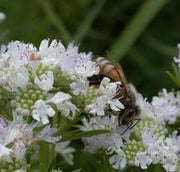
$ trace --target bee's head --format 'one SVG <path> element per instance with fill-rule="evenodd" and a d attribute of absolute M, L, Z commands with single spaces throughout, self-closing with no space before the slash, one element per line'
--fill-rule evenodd
<path fill-rule="evenodd" d="M 133 120 L 138 119 L 139 113 L 139 107 L 137 106 L 132 106 L 130 107 L 125 107 L 125 109 L 121 115 L 120 124 L 122 124 L 126 125 L 132 122 Z"/>

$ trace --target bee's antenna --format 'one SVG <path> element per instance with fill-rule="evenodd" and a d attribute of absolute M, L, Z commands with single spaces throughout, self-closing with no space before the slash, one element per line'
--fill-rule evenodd
<path fill-rule="evenodd" d="M 112 56 L 111 56 L 109 51 L 107 50 L 106 49 L 107 59 L 111 61 L 113 60 Z"/>
<path fill-rule="evenodd" d="M 132 123 L 128 126 L 127 127 L 121 134 L 121 136 L 129 130 L 129 127 L 130 129 L 133 124 L 134 123 Z"/>
<path fill-rule="evenodd" d="M 130 127 L 130 131 L 131 130 L 140 122 L 140 119 L 137 119 L 136 123 Z"/>
<path fill-rule="evenodd" d="M 140 121 L 140 119 L 136 119 L 138 120 L 133 124 L 132 122 L 121 134 L 121 136 L 127 132 L 128 130 L 132 130 Z"/>

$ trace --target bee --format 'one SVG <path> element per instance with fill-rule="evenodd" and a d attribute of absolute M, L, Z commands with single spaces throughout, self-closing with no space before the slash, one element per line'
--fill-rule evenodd
<path fill-rule="evenodd" d="M 119 125 L 128 125 L 128 124 L 133 122 L 134 119 L 138 119 L 136 118 L 138 117 L 140 112 L 139 107 L 140 106 L 136 105 L 136 91 L 133 85 L 127 83 L 126 77 L 120 65 L 111 63 L 111 62 L 102 57 L 98 57 L 94 56 L 92 59 L 92 61 L 96 62 L 100 69 L 99 74 L 95 75 L 92 76 L 88 78 L 90 85 L 93 85 L 100 84 L 100 83 L 104 77 L 108 77 L 109 78 L 111 82 L 121 82 L 121 84 L 117 90 L 116 89 L 117 93 L 116 96 L 113 98 L 120 98 L 120 101 L 124 104 L 125 108 L 119 112 L 118 116 L 119 115 L 118 121 Z"/>

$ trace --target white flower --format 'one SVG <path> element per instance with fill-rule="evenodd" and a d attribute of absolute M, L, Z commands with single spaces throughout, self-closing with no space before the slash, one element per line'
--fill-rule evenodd
<path fill-rule="evenodd" d="M 46 104 L 43 100 L 39 99 L 41 100 L 36 101 L 36 102 L 33 108 L 34 108 L 32 112 L 32 116 L 35 120 L 40 121 L 44 124 L 50 123 L 49 122 L 48 116 L 51 117 L 55 115 L 55 111 L 51 108 L 51 106 Z"/>
<path fill-rule="evenodd" d="M 89 121 L 85 119 L 82 120 L 83 125 L 80 129 L 83 131 L 88 131 L 101 129 L 105 130 L 109 130 L 110 132 L 106 134 L 102 134 L 94 136 L 88 138 L 84 138 L 82 139 L 85 145 L 85 150 L 89 152 L 94 153 L 98 148 L 102 148 L 105 149 L 107 154 L 111 154 L 115 152 L 118 153 L 121 148 L 123 145 L 122 139 L 119 133 L 116 132 L 116 128 L 118 124 L 117 121 L 117 116 L 110 116 L 112 117 L 106 116 L 97 116 L 89 119 L 91 120 Z"/>
<path fill-rule="evenodd" d="M 42 60 L 41 61 L 44 65 L 48 65 L 53 64 L 55 65 L 59 63 L 59 61 L 63 59 L 65 55 L 65 49 L 61 42 L 56 40 L 53 40 L 50 44 L 49 46 L 49 39 L 45 39 L 43 40 L 42 40 L 40 45 L 39 48 L 39 52 L 36 53 L 36 56 L 40 56 Z"/>
<path fill-rule="evenodd" d="M 66 51 L 66 55 L 59 63 L 59 64 L 62 68 L 64 70 L 67 72 L 73 73 L 74 71 L 74 67 L 76 66 L 76 62 L 77 63 L 79 58 L 78 47 L 75 46 L 74 48 L 73 44 L 69 44 Z"/>
<path fill-rule="evenodd" d="M 27 69 L 24 67 L 20 67 L 17 73 L 16 72 L 16 76 L 12 76 L 12 79 L 11 77 L 12 82 L 14 82 L 17 87 L 23 89 L 23 90 L 26 89 L 28 81 L 29 81 L 29 75 Z"/>
<path fill-rule="evenodd" d="M 123 142 L 121 136 L 117 133 L 114 132 L 112 135 L 112 141 L 111 139 L 112 144 L 110 147 L 110 144 L 107 150 L 107 153 L 110 154 L 115 153 L 113 152 L 119 153 L 119 150 L 121 153 L 121 149 L 123 146 Z"/>
<path fill-rule="evenodd" d="M 13 150 L 6 145 L 8 145 L 13 142 L 16 137 L 17 139 L 20 133 L 20 129 L 17 125 L 16 126 L 14 122 L 10 123 L 6 123 L 1 117 L 0 119 L 0 159 L 5 156 L 5 157 L 9 157 L 9 156 L 12 151 Z"/>
<path fill-rule="evenodd" d="M 53 87 L 54 79 L 53 72 L 51 71 L 47 71 L 47 72 L 41 75 L 36 77 L 34 81 L 36 85 L 37 84 L 39 87 L 40 88 L 44 90 L 44 91 L 48 91 L 52 89 Z"/>
<path fill-rule="evenodd" d="M 158 138 L 154 133 L 154 127 L 152 127 L 149 132 L 145 129 L 142 135 L 143 142 L 147 148 L 148 149 L 146 151 L 149 158 L 149 163 L 151 158 L 153 164 L 161 163 L 166 170 L 169 171 L 175 171 L 178 158 L 177 159 L 177 154 L 179 150 L 179 149 L 172 138 L 168 138 L 168 136 L 165 140 L 161 137 Z M 139 160 L 140 162 L 140 159 Z"/>
<path fill-rule="evenodd" d="M 75 152 L 75 149 L 69 146 L 70 142 L 71 141 L 65 141 L 67 142 L 62 142 L 56 143 L 55 152 L 59 153 L 65 160 L 67 162 L 71 165 L 73 165 L 73 152 Z"/>
<path fill-rule="evenodd" d="M 37 134 L 36 139 L 39 140 L 43 140 L 50 143 L 55 143 L 60 140 L 61 140 L 62 137 L 61 136 L 55 137 L 53 137 L 51 136 L 57 132 L 57 129 L 55 128 L 50 128 L 50 125 L 49 125 L 45 127 Z"/>
<path fill-rule="evenodd" d="M 120 87 L 120 83 L 118 81 L 117 83 L 115 82 L 110 83 L 110 79 L 106 77 L 104 77 L 100 84 L 99 89 L 103 95 L 105 95 L 110 98 L 112 98 L 116 96 L 117 92 L 117 89 L 119 85 Z"/>
<path fill-rule="evenodd" d="M 155 128 L 155 126 L 152 126 L 150 129 L 150 131 L 148 128 L 144 128 L 143 132 L 142 133 L 142 139 L 143 143 L 147 146 L 152 145 L 158 140 L 157 136 L 154 134 Z"/>
<path fill-rule="evenodd" d="M 89 83 L 85 80 L 81 79 L 83 78 L 78 78 L 76 81 L 71 83 L 70 86 L 74 95 L 79 95 L 80 94 L 85 95 L 88 87 L 89 85 Z"/>
<path fill-rule="evenodd" d="M 120 88 L 121 83 L 120 82 L 116 82 L 110 83 L 110 79 L 106 77 L 105 76 L 101 82 L 99 89 L 102 93 L 102 94 L 106 96 L 108 100 L 107 102 L 110 106 L 112 110 L 119 111 L 124 108 L 124 105 L 120 102 L 119 98 L 114 98 L 117 94 L 117 90 L 122 88 Z"/>
<path fill-rule="evenodd" d="M 110 157 L 109 161 L 111 165 L 112 163 L 112 166 L 116 169 L 122 169 L 126 166 L 127 160 L 126 162 L 126 157 L 123 151 L 122 150 L 117 153 L 119 154 L 116 154 L 111 157 Z"/>
<path fill-rule="evenodd" d="M 0 22 L 3 22 L 1 21 L 5 20 L 6 16 L 3 12 L 0 12 Z"/>
<path fill-rule="evenodd" d="M 96 98 L 92 104 L 88 105 L 86 105 L 85 110 L 92 114 L 96 114 L 100 116 L 104 116 L 105 115 L 105 111 L 104 113 L 106 107 L 107 101 L 108 101 L 106 96 L 102 96 L 97 98 Z"/>
<path fill-rule="evenodd" d="M 14 172 L 26 172 L 28 171 L 21 169 L 17 169 L 19 170 L 15 170 Z"/>
<path fill-rule="evenodd" d="M 89 105 L 86 105 L 85 110 L 89 111 L 92 114 L 96 114 L 100 116 L 106 115 L 105 114 L 105 112 L 104 112 L 107 106 L 105 105 L 109 104 L 112 110 L 117 111 L 119 111 L 124 108 L 124 105 L 120 102 L 119 98 L 113 98 L 115 97 L 117 93 L 117 89 L 120 89 L 119 84 L 120 84 L 119 82 L 111 83 L 110 84 L 110 79 L 105 77 L 101 82 L 99 89 L 102 95 L 102 96 L 99 97 L 95 99 L 93 103 Z"/>
<path fill-rule="evenodd" d="M 12 150 L 1 144 L 0 145 L 0 159 L 3 157 L 9 156 L 12 151 Z"/>
<path fill-rule="evenodd" d="M 174 62 L 177 63 L 177 64 L 179 68 L 180 71 L 180 44 L 177 45 L 177 46 L 179 50 L 179 56 L 178 57 L 174 57 Z"/>
<path fill-rule="evenodd" d="M 139 166 L 143 169 L 147 169 L 148 168 L 146 167 L 152 163 L 152 159 L 145 153 L 147 152 L 143 152 L 139 151 L 140 152 L 137 152 L 134 162 L 135 165 L 138 166 Z"/>
<path fill-rule="evenodd" d="M 153 117 L 154 115 L 152 108 L 152 105 L 148 102 L 147 101 L 146 97 L 145 100 L 141 94 L 137 94 L 136 99 L 136 103 L 139 107 L 140 108 L 140 112 L 139 117 L 143 120 L 144 120 L 148 117 Z"/>
<path fill-rule="evenodd" d="M 31 54 L 36 51 L 36 48 L 31 44 L 26 44 L 19 41 L 15 41 L 10 43 L 9 42 L 7 52 L 3 55 L 8 57 L 8 60 L 9 66 L 17 69 L 21 66 L 28 64 Z"/>
<path fill-rule="evenodd" d="M 83 127 L 82 125 L 80 129 L 83 131 L 99 130 L 100 129 L 108 130 L 112 131 L 110 130 L 115 130 L 115 129 L 117 125 L 117 116 L 94 116 L 96 117 L 92 117 L 89 119 L 88 120 L 85 118 L 82 119 Z"/>
<path fill-rule="evenodd" d="M 162 92 L 159 93 L 159 97 L 155 96 L 154 98 L 153 96 L 152 104 L 154 112 L 155 119 L 156 118 L 161 118 L 161 120 L 163 116 L 164 120 L 164 121 L 168 121 L 169 123 L 173 123 L 177 120 L 176 119 L 180 114 L 180 100 L 178 96 L 175 96 L 175 93 L 171 92 L 169 93 L 168 94 L 166 89 L 163 89 Z"/>
<path fill-rule="evenodd" d="M 97 149 L 101 148 L 103 149 L 107 149 L 111 146 L 113 146 L 112 138 L 112 134 L 110 133 L 106 134 L 102 134 L 86 138 L 83 138 L 82 140 L 85 146 L 84 150 L 91 153 L 95 153 Z"/>
<path fill-rule="evenodd" d="M 7 70 L 6 72 L 2 71 L 1 70 L 0 78 L 0 82 L 4 87 L 5 88 L 10 91 L 17 92 L 19 92 L 20 89 L 24 90 L 27 86 L 28 80 L 29 82 L 29 75 L 27 69 L 23 66 L 22 66 L 17 69 Z"/>
<path fill-rule="evenodd" d="M 77 64 L 75 67 L 75 74 L 83 78 L 86 78 L 91 76 L 95 74 L 98 74 L 99 73 L 99 69 L 96 64 L 95 62 L 89 61 L 85 63 L 83 63 Z"/>
<path fill-rule="evenodd" d="M 54 103 L 57 107 L 60 112 L 61 110 L 62 115 L 63 115 L 69 118 L 69 119 L 73 119 L 76 112 L 76 110 L 78 110 L 76 106 L 69 101 L 71 98 L 72 97 L 68 94 L 61 92 L 57 92 L 54 96 L 47 101 L 47 102 Z"/>
<path fill-rule="evenodd" d="M 72 43 L 68 45 L 66 52 L 66 56 L 61 62 L 60 60 L 60 65 L 66 72 L 71 73 L 77 76 L 86 80 L 87 80 L 87 77 L 91 76 L 98 73 L 99 72 L 99 68 L 95 63 L 91 61 L 92 55 L 91 53 L 87 54 L 83 53 L 78 53 L 78 47 L 73 45 Z"/>
<path fill-rule="evenodd" d="M 171 137 L 173 144 L 174 145 L 175 145 L 179 148 L 178 152 L 179 151 L 180 154 L 180 135 L 179 136 L 178 131 L 174 131 Z"/>
<path fill-rule="evenodd" d="M 23 142 L 19 140 L 17 141 L 13 144 L 12 149 L 14 156 L 18 159 L 19 159 L 23 160 L 25 156 L 26 150 L 26 148 Z"/>

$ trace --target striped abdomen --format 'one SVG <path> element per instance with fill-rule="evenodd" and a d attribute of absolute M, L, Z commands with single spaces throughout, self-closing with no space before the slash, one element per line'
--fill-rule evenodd
<path fill-rule="evenodd" d="M 119 74 L 119 72 L 115 66 L 110 62 L 104 58 L 102 57 L 94 57 L 92 60 L 96 62 L 100 69 L 99 75 L 103 75 L 99 77 L 108 77 L 113 81 L 115 82 L 120 81 L 121 83 L 121 78 Z"/>

